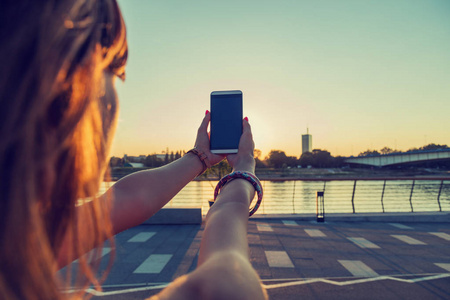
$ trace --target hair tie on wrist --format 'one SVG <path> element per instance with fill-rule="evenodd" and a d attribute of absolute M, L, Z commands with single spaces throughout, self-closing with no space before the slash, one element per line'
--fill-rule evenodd
<path fill-rule="evenodd" d="M 202 151 L 195 147 L 194 148 L 190 150 L 185 154 L 191 153 L 195 154 L 200 160 L 203 166 L 203 168 L 201 172 L 197 175 L 197 177 L 203 174 L 207 169 L 211 167 L 211 165 L 208 159 L 207 158 L 206 154 Z"/>
<path fill-rule="evenodd" d="M 233 180 L 238 178 L 246 180 L 250 182 L 255 189 L 258 197 L 257 201 L 254 207 L 250 209 L 249 216 L 252 216 L 258 209 L 261 203 L 263 196 L 263 191 L 262 186 L 258 178 L 253 174 L 249 172 L 235 171 L 223 177 L 218 183 L 215 189 L 214 194 L 214 201 L 215 201 L 220 191 L 224 185 Z"/>

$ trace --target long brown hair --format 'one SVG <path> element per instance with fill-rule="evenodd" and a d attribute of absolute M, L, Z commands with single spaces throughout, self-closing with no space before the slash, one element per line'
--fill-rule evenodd
<path fill-rule="evenodd" d="M 0 6 L 0 278 L 0 298 L 11 299 L 55 299 L 64 298 L 57 275 L 57 256 L 64 240 L 69 246 L 70 258 L 84 254 L 88 249 L 101 247 L 104 240 L 113 236 L 108 211 L 108 203 L 94 199 L 106 167 L 107 153 L 111 138 L 107 132 L 116 118 L 116 102 L 106 103 L 102 97 L 104 90 L 102 75 L 105 68 L 118 69 L 126 62 L 127 50 L 124 23 L 115 0 L 68 0 L 40 1 L 31 0 L 27 1 L 4 1 Z M 97 284 L 94 271 L 86 263 L 86 259 L 81 259 L 81 270 L 88 283 Z M 93 201 L 76 209 L 77 201 L 88 198 Z M 80 243 L 80 233 L 89 243 Z"/>

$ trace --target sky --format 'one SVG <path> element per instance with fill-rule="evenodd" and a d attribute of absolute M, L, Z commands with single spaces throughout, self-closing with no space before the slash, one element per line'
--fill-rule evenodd
<path fill-rule="evenodd" d="M 113 156 L 159 154 L 165 151 L 189 150 L 193 147 L 197 129 L 209 105 L 211 91 L 243 90 L 244 116 L 249 118 L 256 146 L 265 156 L 272 150 L 283 150 L 288 155 L 299 157 L 301 153 L 301 135 L 306 133 L 308 127 L 312 136 L 313 148 L 327 150 L 334 156 L 356 155 L 368 149 L 380 149 L 386 146 L 394 149 L 405 150 L 431 143 L 450 145 L 450 0 L 411 0 L 339 1 L 267 0 L 190 1 L 168 0 L 162 1 L 118 0 L 127 28 L 129 55 L 125 83 L 117 82 L 117 90 L 120 101 L 119 122 L 112 150 Z"/>

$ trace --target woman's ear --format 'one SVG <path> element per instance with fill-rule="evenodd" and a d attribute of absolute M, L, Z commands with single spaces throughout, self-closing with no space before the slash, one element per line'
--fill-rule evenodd
<path fill-rule="evenodd" d="M 117 115 L 118 111 L 118 100 L 116 91 L 114 83 L 116 75 L 108 70 L 103 70 L 102 87 L 103 90 L 100 97 L 101 105 L 100 104 L 101 109 L 103 128 L 104 133 L 107 135 L 113 135 L 115 131 Z"/>

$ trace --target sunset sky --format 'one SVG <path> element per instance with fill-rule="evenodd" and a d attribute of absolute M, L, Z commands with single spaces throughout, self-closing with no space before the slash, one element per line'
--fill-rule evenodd
<path fill-rule="evenodd" d="M 161 153 L 168 147 L 169 151 L 188 150 L 193 146 L 197 129 L 209 104 L 210 92 L 217 90 L 242 90 L 244 95 L 244 115 L 248 117 L 253 129 L 256 148 L 261 150 L 264 157 L 272 149 L 284 150 L 288 155 L 301 156 L 301 134 L 306 133 L 307 125 L 313 137 L 313 148 L 327 149 L 334 156 L 356 155 L 368 149 L 379 149 L 385 146 L 402 150 L 431 143 L 450 144 L 450 0 L 436 0 L 317 1 L 285 0 L 171 1 L 118 0 L 128 29 L 129 54 L 126 83 L 117 82 L 117 87 L 120 103 L 119 123 L 112 151 L 115 156 Z"/>

